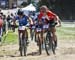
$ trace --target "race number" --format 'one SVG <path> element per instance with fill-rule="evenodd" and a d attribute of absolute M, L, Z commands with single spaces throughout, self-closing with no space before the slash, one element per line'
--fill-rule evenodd
<path fill-rule="evenodd" d="M 37 28 L 36 30 L 37 32 L 41 32 L 43 30 L 41 28 Z"/>
<path fill-rule="evenodd" d="M 32 26 L 32 29 L 35 29 L 35 26 Z"/>
<path fill-rule="evenodd" d="M 19 26 L 19 28 L 17 29 L 21 30 L 25 30 L 25 26 Z"/>
<path fill-rule="evenodd" d="M 42 28 L 49 28 L 49 25 L 47 24 L 42 26 L 44 27 Z"/>

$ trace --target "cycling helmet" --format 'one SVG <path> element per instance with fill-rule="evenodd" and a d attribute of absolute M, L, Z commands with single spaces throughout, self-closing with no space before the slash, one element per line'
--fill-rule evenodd
<path fill-rule="evenodd" d="M 43 5 L 39 8 L 43 10 L 48 10 L 47 6 Z"/>
<path fill-rule="evenodd" d="M 17 13 L 19 15 L 23 15 L 23 12 L 20 8 Z"/>

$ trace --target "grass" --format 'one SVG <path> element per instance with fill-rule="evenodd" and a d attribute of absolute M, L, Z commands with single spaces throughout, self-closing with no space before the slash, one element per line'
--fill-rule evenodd
<path fill-rule="evenodd" d="M 75 40 L 75 28 L 73 27 L 61 27 L 57 28 L 57 33 L 58 39 L 63 40 Z"/>
<path fill-rule="evenodd" d="M 73 27 L 60 27 L 60 29 L 68 30 L 71 31 L 75 31 L 75 28 Z"/>
<path fill-rule="evenodd" d="M 75 40 L 75 28 L 73 27 L 59 27 L 58 26 L 57 31 L 56 33 L 59 40 Z M 9 31 L 9 33 L 7 35 L 6 39 L 4 40 L 5 37 L 3 37 L 3 44 L 11 44 L 12 43 L 13 44 L 18 42 L 18 34 L 16 34 L 11 31 Z"/>
<path fill-rule="evenodd" d="M 2 37 L 4 38 L 2 39 L 4 44 L 12 44 L 17 43 L 18 39 L 18 35 L 11 31 L 9 31 L 7 35 Z"/>

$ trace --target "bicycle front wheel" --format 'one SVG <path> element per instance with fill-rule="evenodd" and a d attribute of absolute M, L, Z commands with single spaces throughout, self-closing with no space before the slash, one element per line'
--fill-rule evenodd
<path fill-rule="evenodd" d="M 45 48 L 47 55 L 50 55 L 52 47 L 52 41 L 50 37 L 51 37 L 50 33 L 47 33 L 46 36 L 44 43 L 45 43 Z"/>
<path fill-rule="evenodd" d="M 24 56 L 26 56 L 27 48 L 27 40 L 26 37 L 23 41 L 24 52 Z"/>

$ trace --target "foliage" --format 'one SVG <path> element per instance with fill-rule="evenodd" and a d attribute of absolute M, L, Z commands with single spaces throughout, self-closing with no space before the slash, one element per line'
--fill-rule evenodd
<path fill-rule="evenodd" d="M 31 2 L 31 0 L 27 0 L 28 4 L 32 3 Z"/>
<path fill-rule="evenodd" d="M 27 2 L 23 2 L 21 5 L 24 7 L 28 5 L 28 3 Z"/>
<path fill-rule="evenodd" d="M 37 7 L 39 11 L 39 7 L 43 5 L 47 5 L 45 6 L 49 7 L 49 2 L 46 0 L 42 0 L 38 2 L 38 7 Z"/>
<path fill-rule="evenodd" d="M 47 8 L 49 8 L 53 11 L 59 16 L 60 16 L 62 20 L 75 20 L 75 7 L 74 9 L 75 5 L 75 0 L 40 0 L 40 2 L 38 4 L 38 9 L 39 11 L 39 7 L 42 5 L 45 5 L 49 7 Z"/>

